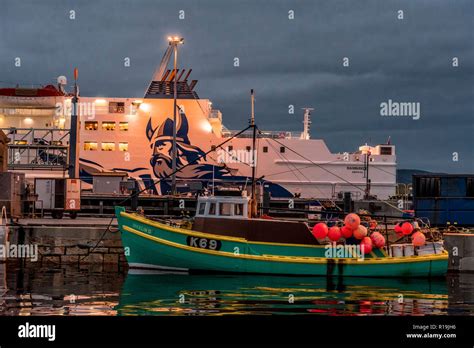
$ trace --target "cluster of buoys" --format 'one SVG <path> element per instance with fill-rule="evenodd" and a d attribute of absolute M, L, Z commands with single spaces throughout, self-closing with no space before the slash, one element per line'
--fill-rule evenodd
<path fill-rule="evenodd" d="M 395 231 L 399 237 L 412 235 L 411 236 L 412 244 L 415 246 L 421 246 L 425 245 L 426 239 L 425 235 L 421 232 L 416 222 L 401 222 L 397 224 L 396 224 L 394 228 Z"/>
<path fill-rule="evenodd" d="M 356 213 L 350 213 L 345 218 L 343 227 L 333 226 L 329 228 L 325 223 L 318 223 L 313 228 L 312 233 L 315 238 L 319 240 L 327 238 L 332 242 L 336 242 L 343 238 L 347 239 L 353 237 L 358 240 L 360 240 L 360 244 L 366 254 L 370 253 L 375 248 L 383 248 L 385 245 L 385 237 L 379 232 L 374 232 L 369 235 L 369 230 L 365 226 L 361 224 L 361 219 Z M 373 219 L 369 224 L 370 228 L 375 228 L 377 223 Z"/>

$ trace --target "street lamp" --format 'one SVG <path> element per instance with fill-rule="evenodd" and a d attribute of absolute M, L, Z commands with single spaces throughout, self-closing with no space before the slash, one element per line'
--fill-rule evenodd
<path fill-rule="evenodd" d="M 176 142 L 177 122 L 176 118 L 177 108 L 177 65 L 178 49 L 178 45 L 184 43 L 184 39 L 177 36 L 168 37 L 169 45 L 173 47 L 174 55 L 174 73 L 175 71 L 174 80 L 174 95 L 173 100 L 174 98 L 173 117 L 173 131 L 172 154 L 172 189 L 171 191 L 172 195 L 176 195 L 176 163 L 177 149 Z"/>

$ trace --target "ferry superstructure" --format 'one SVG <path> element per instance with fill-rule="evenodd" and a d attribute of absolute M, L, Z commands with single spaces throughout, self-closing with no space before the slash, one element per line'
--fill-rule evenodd
<path fill-rule="evenodd" d="M 251 175 L 251 163 L 245 160 L 245 153 L 251 151 L 252 141 L 250 133 L 244 133 L 232 139 L 237 132 L 227 130 L 223 124 L 223 115 L 219 110 L 213 109 L 210 99 L 200 98 L 195 90 L 196 80 L 189 81 L 190 71 L 182 70 L 167 70 L 160 79 L 151 82 L 143 98 L 101 98 L 80 96 L 78 111 L 79 120 L 79 151 L 80 177 L 85 182 L 91 182 L 91 176 L 96 172 L 121 171 L 138 180 L 143 187 L 147 187 L 150 193 L 168 194 L 170 186 L 169 180 L 163 180 L 158 184 L 153 184 L 171 173 L 171 155 L 173 128 L 173 79 L 177 79 L 177 103 L 179 107 L 177 118 L 177 167 L 192 163 L 177 175 L 178 183 L 200 182 L 206 185 L 212 182 L 232 181 L 246 185 Z M 332 199 L 339 197 L 342 192 L 351 192 L 354 199 L 364 198 L 369 184 L 371 196 L 384 200 L 396 193 L 396 163 L 395 146 L 389 143 L 372 146 L 365 144 L 354 151 L 342 153 L 331 153 L 323 139 L 311 139 L 309 135 L 310 110 L 306 110 L 303 133 L 259 131 L 256 158 L 256 177 L 272 197 L 290 197 L 295 195 L 305 198 Z M 25 96 L 25 90 L 12 89 L 7 97 L 4 89 L 0 89 L 0 126 L 11 140 L 9 158 L 10 169 L 26 172 L 27 178 L 42 176 L 66 175 L 27 161 L 38 161 L 38 145 L 43 147 L 43 160 L 60 162 L 66 160 L 71 96 L 56 88 L 61 93 L 42 97 L 40 104 L 33 95 Z M 247 125 L 248 115 L 232 115 L 241 119 L 242 129 Z M 44 140 L 43 134 L 51 133 L 50 140 Z M 221 149 L 216 146 L 229 140 Z M 204 157 L 200 157 L 210 150 L 214 150 Z"/>

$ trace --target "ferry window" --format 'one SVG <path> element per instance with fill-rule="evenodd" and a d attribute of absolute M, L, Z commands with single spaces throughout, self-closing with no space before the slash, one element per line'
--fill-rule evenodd
<path fill-rule="evenodd" d="M 392 148 L 390 147 L 383 146 L 381 147 L 380 148 L 380 154 L 383 155 L 392 155 Z"/>
<path fill-rule="evenodd" d="M 285 153 L 285 147 L 281 146 L 283 147 L 280 147 L 280 153 Z"/>
<path fill-rule="evenodd" d="M 206 203 L 201 202 L 199 206 L 198 213 L 200 215 L 204 215 L 205 213 L 205 209 Z"/>
<path fill-rule="evenodd" d="M 250 146 L 246 146 L 246 151 L 250 151 L 251 149 L 251 147 Z"/>
<path fill-rule="evenodd" d="M 216 146 L 214 145 L 212 145 L 211 148 L 212 151 L 215 151 L 216 150 Z"/>
<path fill-rule="evenodd" d="M 102 142 L 101 147 L 102 151 L 115 151 L 115 143 L 111 142 Z"/>
<path fill-rule="evenodd" d="M 84 142 L 84 150 L 87 151 L 97 151 L 98 147 L 98 146 L 97 142 L 86 142 L 88 141 Z"/>
<path fill-rule="evenodd" d="M 208 214 L 211 215 L 215 215 L 216 213 L 216 203 L 210 203 L 209 210 Z"/>
<path fill-rule="evenodd" d="M 269 147 L 265 146 L 263 148 L 263 153 L 268 153 L 268 148 Z"/>
<path fill-rule="evenodd" d="M 102 123 L 102 130 L 112 131 L 115 130 L 115 122 L 109 121 L 105 121 L 103 122 Z"/>
<path fill-rule="evenodd" d="M 109 102 L 109 113 L 125 113 L 125 103 L 123 102 Z"/>
<path fill-rule="evenodd" d="M 128 142 L 120 142 L 119 145 L 119 151 L 128 151 Z"/>
<path fill-rule="evenodd" d="M 85 124 L 85 130 L 97 130 L 98 128 L 98 122 L 96 121 L 86 121 Z"/>
<path fill-rule="evenodd" d="M 219 206 L 219 215 L 222 216 L 230 216 L 232 211 L 232 205 L 234 204 L 228 203 L 220 203 Z"/>
<path fill-rule="evenodd" d="M 25 140 L 15 140 L 14 143 L 16 145 L 27 145 L 27 141 Z"/>
<path fill-rule="evenodd" d="M 234 207 L 234 215 L 241 216 L 243 215 L 243 204 L 235 204 Z"/>
<path fill-rule="evenodd" d="M 228 146 L 228 151 L 232 151 L 233 150 L 233 146 Z"/>
<path fill-rule="evenodd" d="M 119 122 L 119 130 L 122 131 L 128 131 L 128 122 Z"/>

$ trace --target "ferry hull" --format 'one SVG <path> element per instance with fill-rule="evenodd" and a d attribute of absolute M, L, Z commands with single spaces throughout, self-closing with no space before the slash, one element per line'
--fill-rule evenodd
<path fill-rule="evenodd" d="M 321 246 L 310 246 L 255 242 L 248 241 L 244 239 L 204 233 L 173 227 L 132 214 L 126 213 L 123 208 L 117 207 L 116 212 L 128 262 L 132 266 L 138 264 L 143 266 L 150 265 L 158 268 L 199 271 L 289 275 L 320 276 L 392 277 L 433 277 L 445 275 L 448 265 L 448 258 L 447 254 L 406 257 L 367 257 L 361 260 L 354 258 L 324 258 L 325 247 Z"/>

